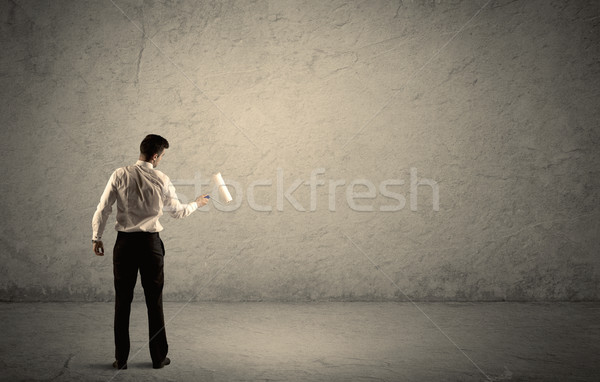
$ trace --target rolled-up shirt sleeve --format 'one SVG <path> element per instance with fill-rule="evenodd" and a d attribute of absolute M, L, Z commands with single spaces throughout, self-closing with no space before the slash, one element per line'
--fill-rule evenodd
<path fill-rule="evenodd" d="M 95 240 L 100 240 L 104 231 L 107 220 L 112 210 L 112 206 L 116 200 L 117 196 L 116 181 L 116 176 L 117 170 L 111 175 L 102 195 L 99 203 L 93 216 L 92 223 L 93 234 L 92 239 Z"/>
<path fill-rule="evenodd" d="M 175 187 L 167 176 L 165 176 L 165 190 L 163 200 L 163 211 L 167 212 L 174 218 L 183 218 L 188 216 L 198 209 L 198 206 L 196 202 L 186 204 L 182 204 L 179 199 L 176 193 Z"/>

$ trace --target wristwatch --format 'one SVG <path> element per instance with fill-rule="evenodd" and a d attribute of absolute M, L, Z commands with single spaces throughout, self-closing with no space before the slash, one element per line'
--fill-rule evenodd
<path fill-rule="evenodd" d="M 100 242 L 102 240 L 96 240 L 92 239 L 92 243 Z"/>

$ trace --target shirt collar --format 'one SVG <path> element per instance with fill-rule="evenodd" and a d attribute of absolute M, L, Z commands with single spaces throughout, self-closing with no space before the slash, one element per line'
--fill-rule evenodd
<path fill-rule="evenodd" d="M 146 167 L 152 169 L 153 169 L 154 165 L 153 167 L 152 163 L 140 160 L 139 159 L 136 163 L 136 165 L 141 165 L 139 166 Z"/>

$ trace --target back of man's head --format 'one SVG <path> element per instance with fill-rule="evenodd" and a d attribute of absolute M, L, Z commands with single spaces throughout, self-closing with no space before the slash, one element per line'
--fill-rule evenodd
<path fill-rule="evenodd" d="M 151 158 L 155 154 L 160 155 L 164 149 L 169 148 L 169 144 L 167 140 L 161 136 L 153 134 L 148 134 L 143 140 L 140 145 L 140 153 L 147 159 Z"/>

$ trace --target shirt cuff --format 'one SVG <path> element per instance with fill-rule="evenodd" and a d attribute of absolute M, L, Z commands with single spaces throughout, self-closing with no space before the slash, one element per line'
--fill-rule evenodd
<path fill-rule="evenodd" d="M 198 204 L 196 202 L 192 202 L 191 204 L 193 208 L 193 210 L 195 210 L 199 208 Z"/>

